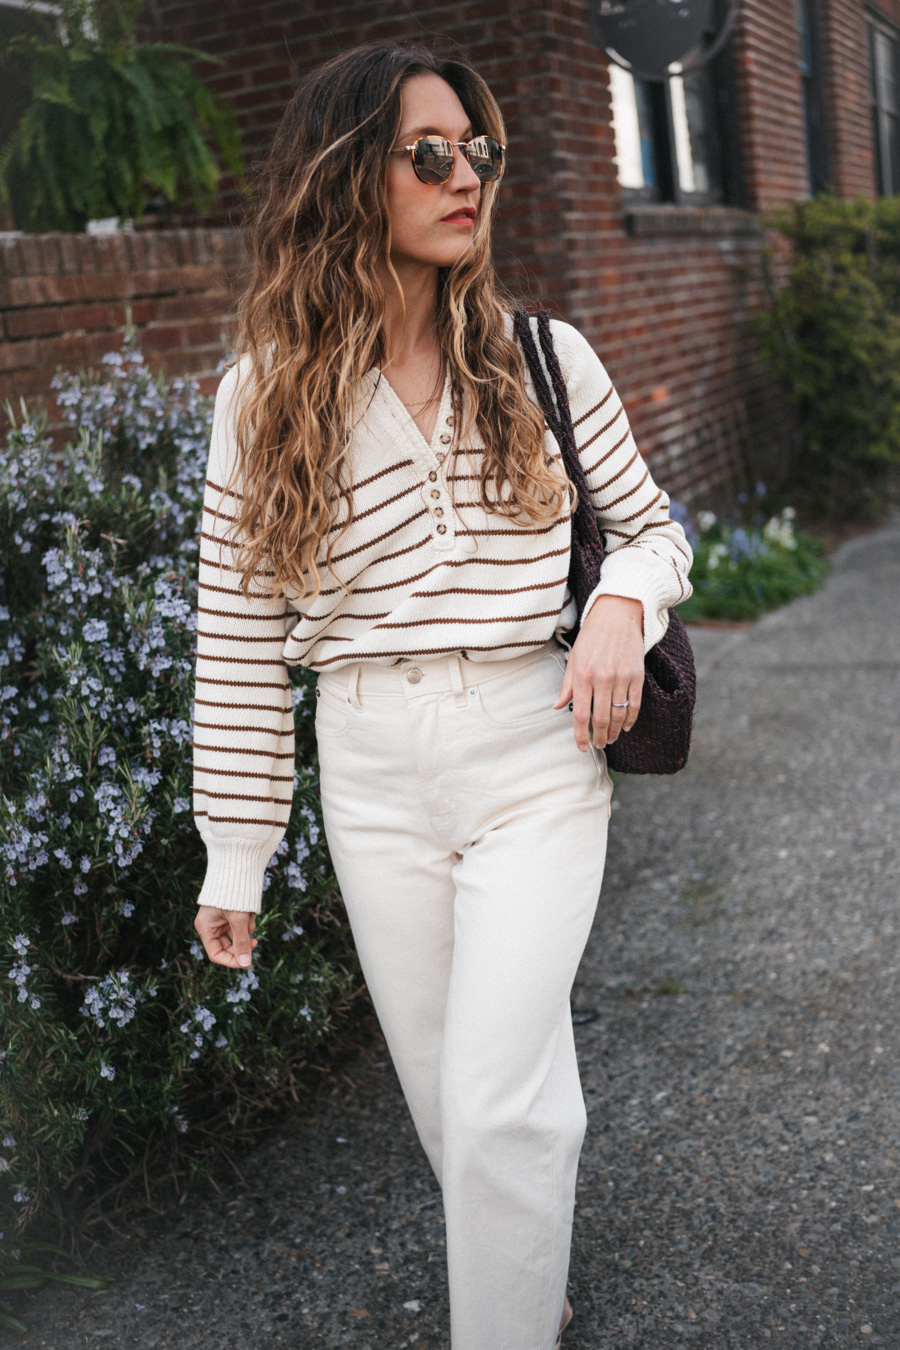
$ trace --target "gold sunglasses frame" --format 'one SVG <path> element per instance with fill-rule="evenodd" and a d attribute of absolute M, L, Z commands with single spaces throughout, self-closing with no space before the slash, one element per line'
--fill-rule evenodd
<path fill-rule="evenodd" d="M 427 136 L 420 137 L 410 146 L 397 147 L 388 153 L 394 155 L 409 152 L 412 165 L 418 181 L 427 186 L 439 186 L 447 182 L 452 175 L 457 151 L 462 152 L 469 163 L 467 148 L 474 140 L 489 139 L 494 140 L 502 152 L 501 171 L 497 177 L 489 180 L 480 180 L 486 185 L 499 182 L 502 178 L 506 169 L 506 152 L 507 146 L 493 137 L 483 134 L 472 137 L 468 142 L 452 142 L 447 137 Z M 429 139 L 440 139 L 450 145 L 454 152 L 453 166 L 446 178 L 439 183 L 428 183 L 421 179 L 416 171 L 414 156 L 416 146 L 420 141 Z"/>

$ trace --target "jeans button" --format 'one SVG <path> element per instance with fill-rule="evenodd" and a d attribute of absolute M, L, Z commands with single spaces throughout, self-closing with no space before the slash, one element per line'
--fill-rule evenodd
<path fill-rule="evenodd" d="M 407 671 L 407 680 L 411 683 L 416 684 L 422 679 L 423 675 L 422 671 L 417 668 L 413 668 Z"/>

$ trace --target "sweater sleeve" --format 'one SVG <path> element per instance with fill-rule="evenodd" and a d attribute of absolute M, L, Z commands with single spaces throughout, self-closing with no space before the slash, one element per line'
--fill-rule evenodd
<path fill-rule="evenodd" d="M 223 494 L 235 464 L 234 416 L 240 366 L 232 368 L 221 381 L 216 398 L 200 537 L 197 645 L 195 680 L 193 760 L 193 816 L 208 853 L 207 871 L 198 903 L 228 910 L 260 912 L 265 868 L 284 836 L 290 815 L 294 782 L 294 723 L 291 690 L 283 654 L 288 607 L 284 598 L 266 598 L 264 573 L 256 572 L 248 601 L 240 590 L 240 575 L 234 566 L 231 531 L 240 485 Z"/>
<path fill-rule="evenodd" d="M 566 381 L 579 455 L 606 550 L 599 582 L 584 604 L 582 622 L 599 595 L 614 595 L 638 600 L 642 604 L 645 653 L 667 632 L 669 608 L 688 598 L 693 591 L 687 576 L 694 557 L 681 525 L 669 517 L 669 496 L 654 481 L 634 441 L 624 407 L 602 363 L 581 333 L 569 324 L 551 321 L 554 343 Z"/>

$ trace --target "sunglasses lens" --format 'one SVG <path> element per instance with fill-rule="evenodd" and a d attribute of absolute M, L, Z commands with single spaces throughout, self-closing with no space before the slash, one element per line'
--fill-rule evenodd
<path fill-rule="evenodd" d="M 423 137 L 416 141 L 413 150 L 413 165 L 418 178 L 423 182 L 434 185 L 446 182 L 449 178 L 453 169 L 454 150 L 452 144 L 445 139 L 437 137 Z"/>
<path fill-rule="evenodd" d="M 503 170 L 503 148 L 494 137 L 480 136 L 468 142 L 468 161 L 472 169 L 482 183 L 499 180 Z"/>

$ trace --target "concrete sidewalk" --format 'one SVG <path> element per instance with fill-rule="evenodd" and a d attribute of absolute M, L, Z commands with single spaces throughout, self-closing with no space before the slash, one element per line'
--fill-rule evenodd
<path fill-rule="evenodd" d="M 900 523 L 842 546 L 825 589 L 738 633 L 693 629 L 702 681 L 690 767 L 675 779 L 620 781 L 600 910 L 573 995 L 589 1125 L 581 1166 L 570 1284 L 575 1317 L 563 1341 L 567 1350 L 858 1346 L 900 1346 L 900 1027 L 896 1013 L 900 979 Z M 105 1269 L 123 1281 L 101 1295 L 53 1291 L 25 1315 L 33 1329 L 18 1344 L 64 1350 L 85 1346 L 234 1350 L 353 1346 L 358 1350 L 442 1350 L 449 1345 L 440 1202 L 385 1055 L 348 1068 L 347 1076 L 280 1127 L 274 1141 L 240 1164 L 246 1180 L 225 1204 L 203 1191 L 156 1224 L 139 1251 L 111 1248 Z"/>

